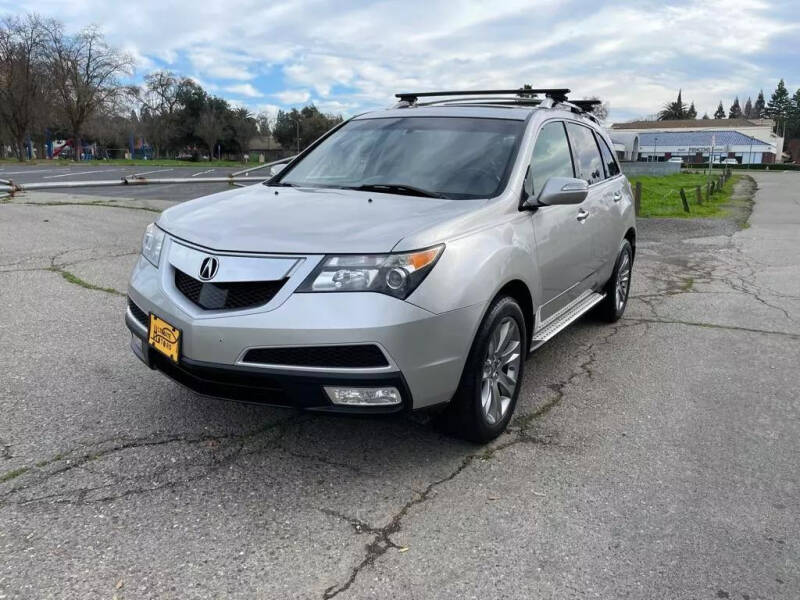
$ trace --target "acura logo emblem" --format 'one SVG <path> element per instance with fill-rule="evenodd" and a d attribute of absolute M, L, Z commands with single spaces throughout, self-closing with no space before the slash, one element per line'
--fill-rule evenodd
<path fill-rule="evenodd" d="M 219 262 L 217 258 L 213 257 L 206 257 L 201 264 L 199 275 L 201 280 L 206 281 L 213 279 L 217 274 L 219 266 Z"/>

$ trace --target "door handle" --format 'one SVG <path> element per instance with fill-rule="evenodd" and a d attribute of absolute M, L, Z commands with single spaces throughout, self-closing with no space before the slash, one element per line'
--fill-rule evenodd
<path fill-rule="evenodd" d="M 580 209 L 576 217 L 579 222 L 583 223 L 589 216 L 589 212 L 584 209 Z"/>
<path fill-rule="evenodd" d="M 617 190 L 619 191 L 614 192 L 613 196 L 613 200 L 614 202 L 618 202 L 622 199 L 622 195 L 621 191 Z"/>

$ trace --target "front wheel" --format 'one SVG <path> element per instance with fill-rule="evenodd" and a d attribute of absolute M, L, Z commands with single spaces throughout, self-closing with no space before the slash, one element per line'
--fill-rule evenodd
<path fill-rule="evenodd" d="M 611 323 L 618 321 L 622 316 L 625 310 L 629 296 L 633 258 L 633 251 L 629 240 L 624 240 L 616 261 L 612 275 L 604 289 L 607 297 L 598 305 L 597 312 L 598 316 L 604 320 Z"/>
<path fill-rule="evenodd" d="M 527 335 L 523 313 L 517 301 L 507 295 L 495 300 L 480 325 L 467 360 L 458 389 L 452 401 L 440 416 L 439 422 L 447 432 L 477 443 L 485 443 L 495 438 L 505 430 L 513 414 L 523 377 L 527 344 Z"/>

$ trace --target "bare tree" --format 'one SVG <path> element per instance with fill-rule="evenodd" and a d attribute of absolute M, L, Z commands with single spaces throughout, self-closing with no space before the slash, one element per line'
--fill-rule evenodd
<path fill-rule="evenodd" d="M 256 122 L 258 129 L 258 133 L 263 136 L 267 136 L 271 134 L 275 124 L 275 118 L 266 111 L 260 111 L 256 117 Z"/>
<path fill-rule="evenodd" d="M 9 17 L 0 24 L 0 118 L 4 123 L 4 129 L 18 159 L 23 162 L 27 157 L 24 147 L 26 138 L 30 136 L 35 125 L 41 121 L 44 113 L 46 80 L 45 55 L 47 29 L 47 25 L 38 15 L 28 15 L 24 17 Z"/>
<path fill-rule="evenodd" d="M 74 36 L 65 36 L 59 24 L 49 27 L 49 55 L 53 90 L 57 108 L 73 136 L 74 157 L 79 158 L 81 153 L 83 128 L 89 118 L 131 90 L 120 85 L 119 77 L 132 73 L 133 58 L 110 47 L 101 32 L 95 27 L 86 28 Z"/>
<path fill-rule="evenodd" d="M 214 147 L 218 141 L 222 138 L 225 127 L 225 123 L 220 113 L 212 108 L 206 108 L 200 115 L 198 122 L 195 129 L 195 135 L 202 139 L 209 149 L 209 160 L 213 160 L 214 152 Z"/>
<path fill-rule="evenodd" d="M 250 112 L 245 108 L 240 108 L 233 111 L 230 118 L 230 126 L 233 140 L 239 148 L 242 161 L 245 155 L 249 152 L 250 142 L 258 133 L 258 128 L 256 120 Z"/>
<path fill-rule="evenodd" d="M 155 150 L 156 158 L 160 155 L 161 150 L 170 147 L 181 132 L 181 125 L 179 121 L 179 112 L 183 107 L 184 92 L 191 83 L 189 79 L 181 77 L 170 71 L 157 71 L 146 75 L 145 84 L 138 92 L 138 98 L 141 106 L 140 111 L 140 117 L 146 137 Z"/>

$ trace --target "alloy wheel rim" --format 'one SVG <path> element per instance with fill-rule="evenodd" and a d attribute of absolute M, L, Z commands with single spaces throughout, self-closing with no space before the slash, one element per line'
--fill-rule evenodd
<path fill-rule="evenodd" d="M 626 304 L 629 289 L 631 269 L 629 253 L 624 251 L 617 274 L 617 279 L 615 288 L 616 304 L 618 310 L 622 310 Z"/>
<path fill-rule="evenodd" d="M 521 361 L 521 339 L 520 330 L 515 320 L 510 317 L 505 317 L 497 325 L 491 333 L 483 365 L 481 385 L 481 405 L 484 418 L 488 424 L 494 425 L 501 421 L 507 414 L 513 397 L 519 382 L 519 377 Z"/>

